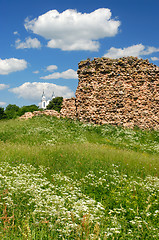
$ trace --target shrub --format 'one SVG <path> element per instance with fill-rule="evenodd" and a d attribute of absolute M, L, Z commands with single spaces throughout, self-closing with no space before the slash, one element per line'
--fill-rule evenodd
<path fill-rule="evenodd" d="M 22 116 L 25 112 L 29 112 L 38 111 L 39 109 L 39 107 L 34 104 L 33 105 L 25 106 L 21 107 L 19 110 L 19 116 Z"/>
<path fill-rule="evenodd" d="M 57 98 L 53 98 L 49 103 L 47 107 L 47 109 L 52 109 L 57 111 L 60 112 L 63 100 L 63 97 L 55 97 Z"/>
<path fill-rule="evenodd" d="M 4 111 L 4 108 L 0 107 L 0 119 L 2 119 L 6 118 L 6 115 Z"/>
<path fill-rule="evenodd" d="M 8 119 L 16 118 L 18 115 L 19 107 L 14 104 L 10 104 L 6 107 L 5 111 L 6 117 Z"/>

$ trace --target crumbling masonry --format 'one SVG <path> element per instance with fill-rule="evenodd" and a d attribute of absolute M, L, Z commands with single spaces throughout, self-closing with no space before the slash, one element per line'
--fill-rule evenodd
<path fill-rule="evenodd" d="M 91 61 L 88 59 L 79 63 L 78 75 L 79 77 L 79 83 L 76 92 L 76 98 L 66 99 L 63 102 L 63 106 L 61 110 L 61 115 L 71 118 L 98 124 L 105 124 L 120 125 L 131 128 L 137 126 L 143 129 L 159 129 L 159 67 L 151 63 L 147 60 L 140 59 L 132 57 L 125 58 L 116 59 L 100 58 L 96 58 Z"/>

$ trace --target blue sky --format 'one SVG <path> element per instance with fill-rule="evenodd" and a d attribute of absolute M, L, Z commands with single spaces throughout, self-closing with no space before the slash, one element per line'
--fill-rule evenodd
<path fill-rule="evenodd" d="M 77 71 L 79 62 L 88 58 L 103 57 L 118 58 L 124 56 L 135 56 L 147 59 L 154 64 L 159 65 L 159 0 L 98 0 L 82 0 L 78 1 L 68 0 L 67 1 L 61 0 L 56 1 L 50 0 L 0 0 L 0 29 L 1 33 L 0 38 L 0 106 L 5 108 L 10 103 L 20 106 L 40 103 L 43 90 L 44 89 L 47 98 L 49 99 L 54 91 L 55 96 L 62 96 L 66 98 L 74 96 L 78 84 Z"/>

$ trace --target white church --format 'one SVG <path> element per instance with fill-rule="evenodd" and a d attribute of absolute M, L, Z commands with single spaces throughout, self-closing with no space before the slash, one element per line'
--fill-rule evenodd
<path fill-rule="evenodd" d="M 51 100 L 54 98 L 55 98 L 54 91 L 50 100 L 49 98 L 48 101 L 45 96 L 44 89 L 43 92 L 41 102 L 41 107 L 42 109 L 46 109 L 46 108 Z"/>

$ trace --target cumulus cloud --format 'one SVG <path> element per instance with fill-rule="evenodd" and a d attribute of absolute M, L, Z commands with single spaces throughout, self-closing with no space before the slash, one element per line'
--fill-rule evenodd
<path fill-rule="evenodd" d="M 3 59 L 5 60 L 0 59 L 0 75 L 7 75 L 13 72 L 15 72 L 23 70 L 27 68 L 27 62 L 23 59 L 10 58 L 8 59 Z"/>
<path fill-rule="evenodd" d="M 77 72 L 72 69 L 69 69 L 65 71 L 60 73 L 61 72 L 56 72 L 43 77 L 40 77 L 40 79 L 57 79 L 61 78 L 66 79 L 77 79 L 78 77 Z"/>
<path fill-rule="evenodd" d="M 29 37 L 28 38 L 27 37 L 23 43 L 20 39 L 18 39 L 16 40 L 15 45 L 16 49 L 20 49 L 33 48 L 41 48 L 41 44 L 39 40 L 37 38 L 33 38 L 33 39 Z"/>
<path fill-rule="evenodd" d="M 118 32 L 118 29 L 120 25 L 120 21 L 112 19 L 111 16 L 112 15 L 110 9 L 105 8 L 101 8 L 89 13 L 80 13 L 73 9 L 69 9 L 61 13 L 56 10 L 52 10 L 32 20 L 26 19 L 25 26 L 26 30 L 30 30 L 34 33 L 39 35 L 43 37 L 49 41 L 47 46 L 51 48 L 59 48 L 63 50 L 83 50 L 98 51 L 100 45 L 98 40 L 102 38 L 115 36 Z"/>
<path fill-rule="evenodd" d="M 74 96 L 74 92 L 66 86 L 60 86 L 52 83 L 48 83 L 44 82 L 43 83 L 39 82 L 35 82 L 31 83 L 32 82 L 27 82 L 18 87 L 10 89 L 9 91 L 15 93 L 19 98 L 23 98 L 30 101 L 36 101 L 34 102 L 41 100 L 41 98 L 43 91 L 44 90 L 46 97 L 49 98 L 52 96 L 52 95 L 54 91 L 55 96 L 61 96 L 65 98 L 69 98 Z"/>
<path fill-rule="evenodd" d="M 159 61 L 159 58 L 157 57 L 151 57 L 151 60 L 154 61 Z"/>
<path fill-rule="evenodd" d="M 97 41 L 88 40 L 80 39 L 82 40 L 78 39 L 77 38 L 76 42 L 69 43 L 71 42 L 64 39 L 56 40 L 52 39 L 54 40 L 50 40 L 47 45 L 50 48 L 59 48 L 64 51 L 82 50 L 97 51 L 98 51 L 98 50 L 100 46 L 99 42 Z"/>
<path fill-rule="evenodd" d="M 10 87 L 9 85 L 4 84 L 0 84 L 0 90 L 3 90 Z"/>
<path fill-rule="evenodd" d="M 46 70 L 51 72 L 55 70 L 57 70 L 58 67 L 55 65 L 50 65 L 46 67 Z"/>
<path fill-rule="evenodd" d="M 6 104 L 6 102 L 0 102 L 0 106 L 5 106 Z"/>
<path fill-rule="evenodd" d="M 130 56 L 139 57 L 145 55 L 149 55 L 155 52 L 159 52 L 159 48 L 157 48 L 149 46 L 147 47 L 142 44 L 136 44 L 138 45 L 134 45 L 126 48 L 117 48 L 113 47 L 108 50 L 108 51 L 104 56 L 104 57 L 113 58 L 127 57 Z"/>

